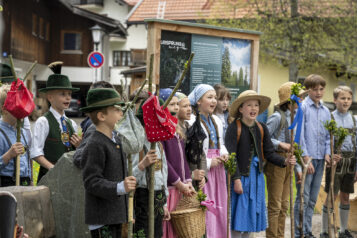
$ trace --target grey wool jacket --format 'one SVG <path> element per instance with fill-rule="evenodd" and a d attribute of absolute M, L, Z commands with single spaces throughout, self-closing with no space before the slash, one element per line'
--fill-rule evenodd
<path fill-rule="evenodd" d="M 127 196 L 125 195 L 117 196 L 117 183 L 123 181 L 127 174 L 126 158 L 122 151 L 119 138 L 115 138 L 117 143 L 115 143 L 105 135 L 98 131 L 94 131 L 82 153 L 81 165 L 85 190 L 85 223 L 89 225 L 103 224 L 107 225 L 114 224 L 121 224 L 127 222 Z"/>

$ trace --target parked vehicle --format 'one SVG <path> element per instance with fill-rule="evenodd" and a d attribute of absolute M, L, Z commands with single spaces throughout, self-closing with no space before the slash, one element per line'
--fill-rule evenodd
<path fill-rule="evenodd" d="M 82 116 L 82 112 L 79 110 L 81 107 L 81 101 L 78 99 L 76 99 L 72 98 L 70 102 L 69 108 L 64 110 L 66 111 L 65 112 L 66 116 L 71 116 L 80 117 Z"/>

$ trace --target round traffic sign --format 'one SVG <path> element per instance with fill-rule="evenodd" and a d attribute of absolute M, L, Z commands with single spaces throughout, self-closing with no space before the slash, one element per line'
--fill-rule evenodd
<path fill-rule="evenodd" d="M 99 68 L 103 65 L 104 61 L 104 55 L 102 53 L 98 52 L 91 52 L 88 56 L 88 63 L 90 67 L 95 68 Z"/>

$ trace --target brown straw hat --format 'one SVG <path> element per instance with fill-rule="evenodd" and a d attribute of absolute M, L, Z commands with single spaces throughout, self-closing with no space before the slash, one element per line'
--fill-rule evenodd
<path fill-rule="evenodd" d="M 289 98 L 290 100 L 291 94 L 291 87 L 296 83 L 292 82 L 287 82 L 283 84 L 282 84 L 278 90 L 279 100 L 280 102 L 274 106 L 280 106 L 287 102 L 288 102 Z M 300 90 L 299 95 L 300 98 L 304 96 L 308 93 L 308 90 Z"/>
<path fill-rule="evenodd" d="M 230 107 L 229 113 L 230 111 L 230 117 L 236 118 L 238 114 L 240 105 L 248 100 L 258 100 L 260 103 L 259 114 L 260 114 L 265 111 L 268 107 L 271 101 L 271 98 L 262 95 L 258 95 L 256 91 L 252 90 L 247 90 L 243 92 L 242 92 L 235 100 Z"/>

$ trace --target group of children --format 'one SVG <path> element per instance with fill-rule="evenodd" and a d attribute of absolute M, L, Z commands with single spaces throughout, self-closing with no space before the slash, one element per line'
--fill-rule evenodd
<path fill-rule="evenodd" d="M 200 189 L 213 201 L 217 212 L 206 212 L 206 237 L 211 238 L 227 237 L 227 184 L 224 166 L 230 153 L 236 153 L 237 168 L 232 178 L 230 237 L 249 237 L 251 232 L 266 231 L 266 237 L 284 237 L 285 219 L 288 208 L 290 167 L 296 164 L 296 158 L 290 154 L 290 115 L 293 110 L 290 100 L 291 82 L 283 84 L 278 91 L 280 101 L 276 106 L 276 110 L 268 119 L 266 125 L 257 121 L 256 117 L 268 108 L 271 99 L 252 90 L 243 91 L 229 106 L 231 98 L 229 91 L 221 85 L 212 86 L 205 84 L 197 85 L 189 95 L 177 92 L 167 106 L 172 116 L 177 118 L 176 132 L 171 139 L 156 143 L 156 148 L 152 150 L 149 140 L 145 141 L 143 150 L 133 156 L 133 176 L 128 176 L 127 157 L 123 152 L 119 134 L 115 126 L 122 118 L 126 105 L 117 91 L 109 83 L 101 82 L 93 84 L 87 95 L 87 106 L 81 109 L 89 116 L 83 124 L 83 138 L 78 136 L 76 123 L 65 116 L 64 110 L 69 106 L 72 92 L 78 90 L 72 87 L 68 77 L 61 74 L 61 64 L 50 65 L 54 73 L 48 79 L 46 88 L 42 89 L 51 105 L 49 112 L 37 120 L 32 133 L 24 126 L 20 143 L 16 141 L 15 118 L 4 109 L 1 114 L 0 129 L 1 160 L 0 165 L 1 186 L 13 186 L 14 158 L 21 154 L 21 185 L 32 184 L 31 158 L 41 165 L 39 179 L 52 169 L 63 153 L 76 149 L 73 162 L 82 170 L 85 190 L 85 220 L 93 237 L 121 237 L 122 224 L 127 223 L 128 209 L 127 194 L 135 189 L 134 202 L 135 223 L 134 230 L 136 237 L 148 237 L 148 167 L 153 164 L 155 169 L 154 197 L 155 237 L 177 237 L 170 220 L 170 214 L 184 196 L 192 196 Z M 338 162 L 334 191 L 336 195 L 340 190 L 340 237 L 352 237 L 347 229 L 349 206 L 349 194 L 353 192 L 353 185 L 356 180 L 356 123 L 354 117 L 348 113 L 352 100 L 352 90 L 344 85 L 334 89 L 334 99 L 337 108 L 332 114 L 338 125 L 350 129 L 351 133 L 342 146 L 342 154 L 330 158 L 330 137 L 323 123 L 331 119 L 331 114 L 321 101 L 323 96 L 326 82 L 320 75 L 310 75 L 305 79 L 306 92 L 300 92 L 301 99 L 308 93 L 301 106 L 304 114 L 300 142 L 304 161 L 313 160 L 309 165 L 304 188 L 304 237 L 312 237 L 312 216 L 320 187 L 325 165 L 327 175 L 333 162 Z M 187 140 L 187 130 L 196 123 L 196 118 L 206 137 L 202 143 L 201 158 L 192 160 L 186 152 Z M 136 106 L 136 116 L 144 127 L 145 121 L 143 110 L 152 98 L 147 91 L 141 91 Z M 321 237 L 328 237 L 326 203 L 323 208 Z M 299 238 L 298 219 L 299 197 L 295 198 L 295 236 Z M 0 104 L 4 103 L 10 85 L 3 85 L 0 90 Z M 159 95 L 162 102 L 172 93 L 172 89 L 161 89 Z M 295 171 L 297 179 L 301 177 L 301 169 L 297 164 Z M 268 194 L 267 209 L 265 198 L 265 172 Z M 296 184 L 299 195 L 300 184 Z M 331 182 L 326 175 L 327 184 Z"/>

